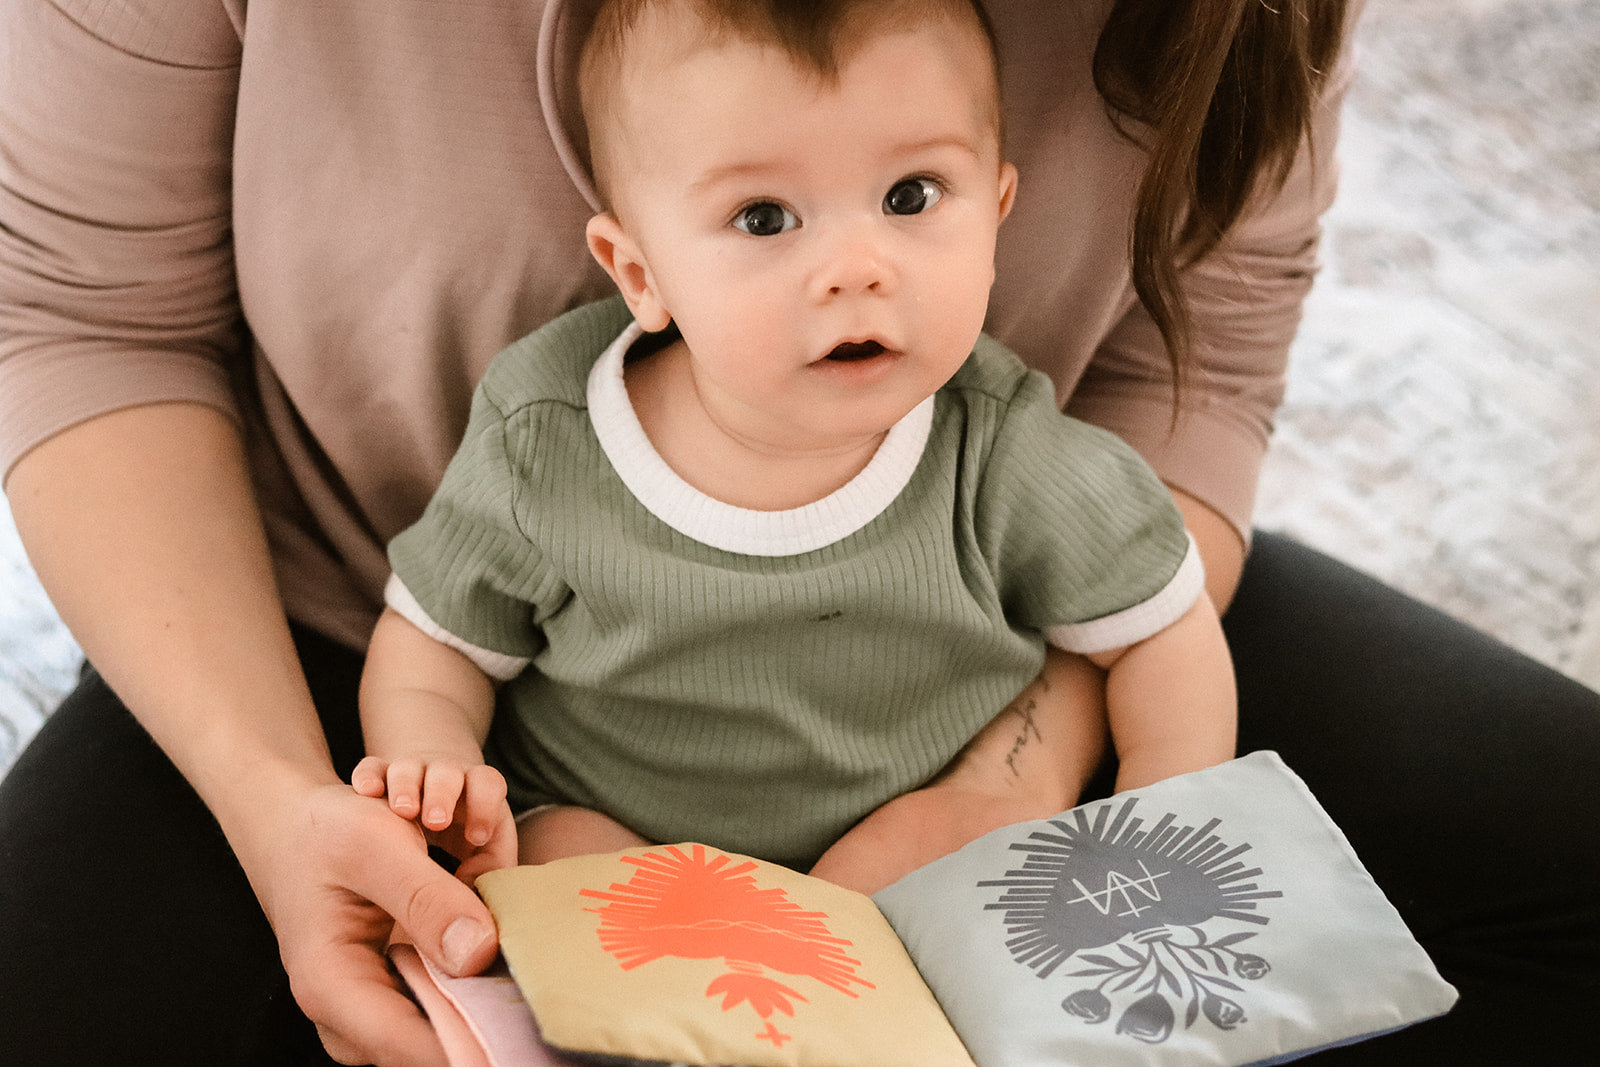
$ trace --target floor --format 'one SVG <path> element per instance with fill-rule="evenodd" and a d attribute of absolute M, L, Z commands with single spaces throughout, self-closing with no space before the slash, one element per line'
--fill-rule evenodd
<path fill-rule="evenodd" d="M 1258 518 L 1388 581 L 1600 689 L 1600 6 L 1585 0 L 1373 0 L 1360 33 L 1364 65 L 1344 122 L 1342 195 L 1327 220 L 1326 260 L 1293 355 L 1290 391 L 1266 470 Z M 0 768 L 7 766 L 75 676 L 78 655 L 29 571 L 6 509 L 0 503 Z"/>
<path fill-rule="evenodd" d="M 1325 260 L 1293 358 L 1290 389 L 1264 479 L 1258 522 L 1293 533 L 1600 689 L 1600 6 L 1581 0 L 1373 0 L 1361 32 L 1362 70 L 1342 131 L 1344 176 L 1339 199 L 1328 218 Z"/>

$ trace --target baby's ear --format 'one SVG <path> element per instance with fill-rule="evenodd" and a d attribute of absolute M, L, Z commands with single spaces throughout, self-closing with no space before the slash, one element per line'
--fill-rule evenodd
<path fill-rule="evenodd" d="M 637 322 L 646 331 L 655 332 L 666 328 L 672 317 L 658 296 L 652 274 L 642 251 L 613 214 L 603 213 L 591 217 L 586 228 L 587 243 L 594 258 L 614 281 Z"/>
<path fill-rule="evenodd" d="M 1010 212 L 1014 204 L 1018 179 L 1018 172 L 1013 163 L 1003 162 L 1000 167 L 1000 184 L 999 219 L 1003 222 Z"/>

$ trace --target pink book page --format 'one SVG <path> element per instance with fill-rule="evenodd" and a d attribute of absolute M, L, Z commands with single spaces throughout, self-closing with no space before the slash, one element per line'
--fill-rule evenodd
<path fill-rule="evenodd" d="M 478 977 L 454 978 L 435 968 L 409 944 L 397 943 L 390 948 L 391 959 L 425 1011 L 442 1043 L 451 1067 L 567 1067 L 570 1061 L 557 1055 L 541 1040 L 532 1014 L 502 959 Z"/>

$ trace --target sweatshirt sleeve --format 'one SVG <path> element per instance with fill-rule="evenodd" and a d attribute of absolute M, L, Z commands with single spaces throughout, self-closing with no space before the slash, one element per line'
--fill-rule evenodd
<path fill-rule="evenodd" d="M 119 408 L 164 401 L 196 401 L 233 413 L 229 363 L 239 354 L 242 334 L 230 229 L 230 158 L 241 46 L 239 31 L 221 0 L 17 0 L 0 5 L 0 478 L 37 443 L 79 422 Z"/>
<path fill-rule="evenodd" d="M 1111 430 L 1134 446 L 1166 481 L 1221 512 L 1247 540 L 1260 470 L 1284 390 L 1289 349 L 1300 324 L 1303 304 L 1319 267 L 1320 218 L 1333 201 L 1339 173 L 1335 152 L 1342 104 L 1355 68 L 1348 31 L 1340 66 L 1330 75 L 1314 117 L 1313 128 L 1281 189 L 1265 191 L 1254 199 L 1220 244 L 1182 273 L 1181 281 L 1191 309 L 1195 361 L 1184 388 L 1181 413 L 1174 425 L 1169 367 L 1162 338 L 1152 318 L 1138 300 L 1101 342 L 1067 406 L 1070 414 Z M 1353 5 L 1352 24 L 1361 5 Z"/>

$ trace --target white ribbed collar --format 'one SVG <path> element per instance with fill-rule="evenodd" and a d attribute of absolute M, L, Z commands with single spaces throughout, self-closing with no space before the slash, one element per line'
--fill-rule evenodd
<path fill-rule="evenodd" d="M 589 412 L 599 443 L 625 486 L 651 513 L 677 531 L 711 547 L 742 554 L 773 557 L 801 554 L 828 546 L 856 532 L 882 513 L 908 484 L 923 454 L 932 426 L 934 398 L 929 396 L 891 429 L 866 467 L 843 487 L 813 503 L 784 511 L 761 511 L 737 507 L 712 498 L 684 481 L 660 456 L 644 432 L 629 399 L 623 377 L 624 355 L 644 331 L 634 322 L 602 353 L 586 381 Z"/>

